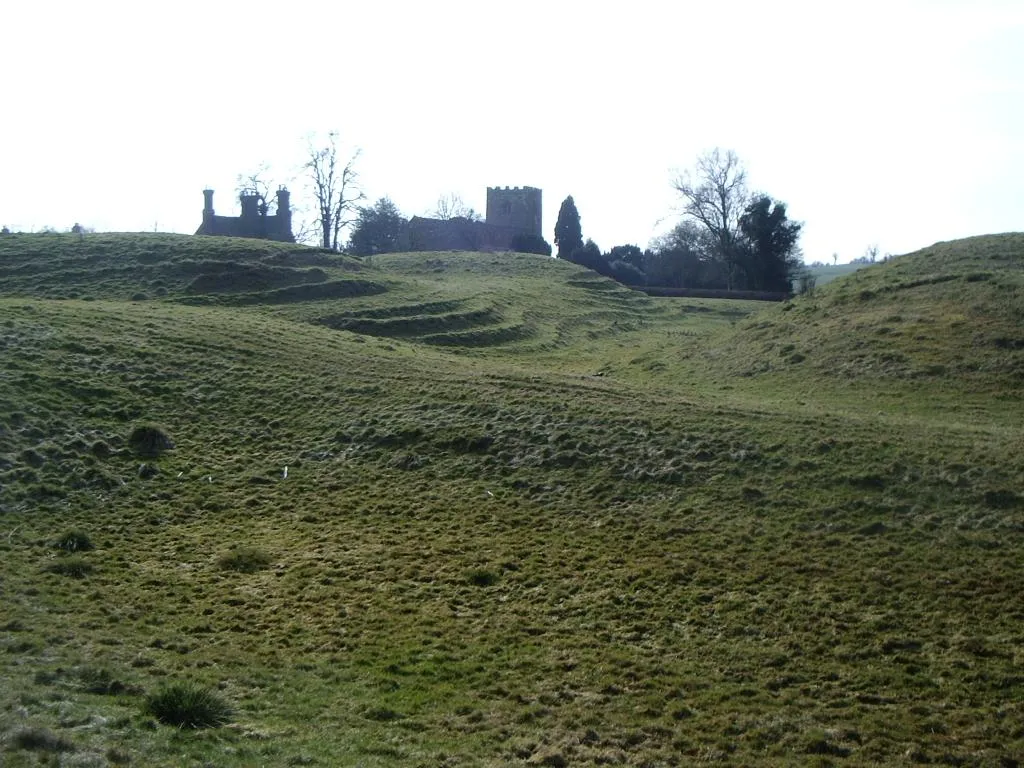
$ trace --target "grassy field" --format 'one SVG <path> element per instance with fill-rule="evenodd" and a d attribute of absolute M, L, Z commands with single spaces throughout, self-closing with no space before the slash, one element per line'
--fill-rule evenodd
<path fill-rule="evenodd" d="M 810 267 L 810 272 L 815 278 L 817 287 L 823 287 L 832 281 L 838 278 L 852 273 L 866 266 L 861 264 L 846 263 L 831 265 L 823 264 L 819 266 Z"/>
<path fill-rule="evenodd" d="M 1024 235 L 1001 235 L 942 244 L 859 271 L 785 304 L 645 297 L 568 263 L 527 255 L 436 253 L 354 259 L 293 246 L 214 238 L 98 234 L 0 236 L 0 764 L 13 766 L 492 765 L 898 765 L 1015 766 L 1024 759 Z"/>

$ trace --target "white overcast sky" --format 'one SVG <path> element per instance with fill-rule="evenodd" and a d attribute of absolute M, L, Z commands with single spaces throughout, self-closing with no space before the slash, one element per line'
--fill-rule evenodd
<path fill-rule="evenodd" d="M 751 186 L 788 203 L 790 216 L 804 222 L 805 260 L 850 260 L 875 243 L 884 252 L 903 253 L 946 238 L 1024 229 L 1024 1 L 750 2 L 561 2 L 554 0 L 367 2 L 144 2 L 14 0 L 0 16 L 0 224 L 22 230 L 83 224 L 100 230 L 192 232 L 200 224 L 203 187 L 214 187 L 217 213 L 237 214 L 236 176 L 264 164 L 301 199 L 303 184 L 297 175 L 307 134 L 337 129 L 349 149 L 362 148 L 359 166 L 368 198 L 389 195 L 406 215 L 428 214 L 441 194 L 454 192 L 482 212 L 487 185 L 540 186 L 544 195 L 544 235 L 549 241 L 561 199 L 573 194 L 586 235 L 603 247 L 647 241 L 677 221 L 671 177 L 712 146 L 735 150 L 748 170 Z"/>

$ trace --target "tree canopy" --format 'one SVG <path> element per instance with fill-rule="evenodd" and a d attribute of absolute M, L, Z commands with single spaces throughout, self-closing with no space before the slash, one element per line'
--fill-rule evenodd
<path fill-rule="evenodd" d="M 388 197 L 383 197 L 371 206 L 358 208 L 358 216 L 353 228 L 349 243 L 349 251 L 356 255 L 371 255 L 381 253 L 397 252 L 409 249 L 409 238 L 408 221 L 403 217 L 395 204 Z"/>
<path fill-rule="evenodd" d="M 747 205 L 739 221 L 741 239 L 739 243 L 740 263 L 746 276 L 746 289 L 751 290 L 778 292 L 788 292 L 795 272 L 801 264 L 797 245 L 802 227 L 801 223 L 791 221 L 787 218 L 786 205 L 765 195 L 760 195 Z"/>

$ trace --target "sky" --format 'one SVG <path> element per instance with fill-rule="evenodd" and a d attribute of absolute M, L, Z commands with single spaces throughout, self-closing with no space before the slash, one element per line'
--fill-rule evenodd
<path fill-rule="evenodd" d="M 442 195 L 453 194 L 483 213 L 487 186 L 535 186 L 544 190 L 544 236 L 550 241 L 561 200 L 573 195 L 585 233 L 604 249 L 629 242 L 643 246 L 679 221 L 681 206 L 670 182 L 714 146 L 737 152 L 753 188 L 786 203 L 790 217 L 802 222 L 805 261 L 850 261 L 872 246 L 894 254 L 969 235 L 1024 230 L 1024 0 L 866 0 L 858 3 L 632 0 L 628 3 L 545 0 L 366 2 L 187 0 L 171 3 L 32 0 L 5 7 L 0 45 L 0 224 L 22 232 L 80 224 L 101 231 L 193 232 L 200 225 L 204 187 L 214 188 L 217 214 L 237 214 L 238 177 L 265 166 L 267 179 L 288 185 L 299 208 L 309 199 L 301 169 L 308 145 L 337 130 L 345 156 L 360 150 L 356 166 L 368 201 L 388 195 L 406 215 L 429 215 Z"/>

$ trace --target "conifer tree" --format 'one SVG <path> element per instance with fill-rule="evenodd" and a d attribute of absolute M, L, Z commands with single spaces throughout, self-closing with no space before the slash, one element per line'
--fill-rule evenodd
<path fill-rule="evenodd" d="M 557 248 L 557 256 L 567 260 L 575 250 L 583 247 L 583 242 L 580 217 L 571 194 L 561 204 L 554 232 L 554 242 Z"/>

